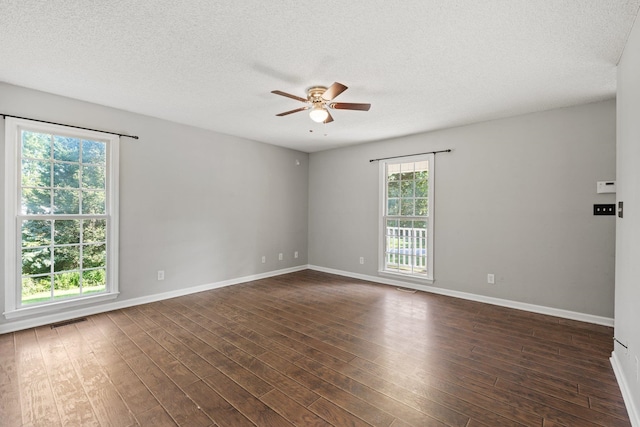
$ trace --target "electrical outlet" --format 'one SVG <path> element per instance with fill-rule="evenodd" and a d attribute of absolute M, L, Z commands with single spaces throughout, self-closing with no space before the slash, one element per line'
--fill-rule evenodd
<path fill-rule="evenodd" d="M 299 257 L 299 255 L 298 251 L 295 251 L 294 254 L 294 258 L 298 259 L 297 258 Z"/>
<path fill-rule="evenodd" d="M 261 261 L 263 264 L 266 263 L 266 256 L 262 256 Z"/>
<path fill-rule="evenodd" d="M 278 256 L 278 260 L 281 261 L 283 260 L 283 253 L 279 253 Z"/>
<path fill-rule="evenodd" d="M 495 275 L 493 274 L 487 274 L 487 283 L 490 284 L 495 284 Z"/>
<path fill-rule="evenodd" d="M 160 281 L 164 280 L 165 276 L 165 274 L 164 270 L 158 270 L 157 273 L 157 280 Z"/>
<path fill-rule="evenodd" d="M 359 260 L 359 262 L 362 266 L 364 263 L 364 257 L 360 257 Z"/>

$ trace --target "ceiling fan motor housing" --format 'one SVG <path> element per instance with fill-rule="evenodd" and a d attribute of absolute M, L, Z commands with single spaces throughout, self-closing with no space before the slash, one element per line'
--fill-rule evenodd
<path fill-rule="evenodd" d="M 325 101 L 322 97 L 322 96 L 327 89 L 327 87 L 321 86 L 314 86 L 307 89 L 307 97 L 308 101 L 314 104 L 317 103 L 322 103 Z"/>

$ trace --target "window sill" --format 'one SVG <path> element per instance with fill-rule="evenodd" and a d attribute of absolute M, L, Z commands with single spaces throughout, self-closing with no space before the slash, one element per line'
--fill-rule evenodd
<path fill-rule="evenodd" d="M 425 284 L 430 285 L 434 283 L 434 279 L 429 278 L 425 277 L 424 278 L 413 275 L 400 273 L 396 273 L 387 271 L 379 270 L 377 275 L 394 279 L 412 282 L 418 284 Z"/>
<path fill-rule="evenodd" d="M 6 319 L 13 319 L 35 315 L 48 314 L 69 308 L 105 301 L 112 300 L 118 297 L 119 292 L 115 292 L 111 293 L 85 297 L 71 300 L 61 301 L 30 307 L 24 307 L 12 310 L 8 310 L 3 313 Z"/>

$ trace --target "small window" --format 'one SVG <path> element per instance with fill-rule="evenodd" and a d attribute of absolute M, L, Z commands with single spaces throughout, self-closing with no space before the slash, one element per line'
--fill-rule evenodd
<path fill-rule="evenodd" d="M 89 297 L 114 297 L 117 293 L 117 186 L 118 138 L 114 136 L 24 120 L 7 118 L 6 139 L 7 214 L 14 219 L 6 233 L 11 243 L 7 245 L 6 317 L 20 313 L 42 312 L 52 305 L 85 303 Z"/>
<path fill-rule="evenodd" d="M 433 280 L 433 192 L 434 182 L 433 154 L 416 157 L 406 158 L 395 161 L 382 161 L 380 169 L 381 179 L 381 229 L 380 233 L 381 247 L 380 272 L 403 275 L 426 280 Z"/>

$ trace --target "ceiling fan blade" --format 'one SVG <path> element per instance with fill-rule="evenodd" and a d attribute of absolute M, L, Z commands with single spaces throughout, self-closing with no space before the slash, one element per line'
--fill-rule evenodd
<path fill-rule="evenodd" d="M 340 83 L 336 82 L 334 82 L 321 96 L 323 99 L 328 101 L 333 99 L 339 95 L 347 89 L 348 87 Z"/>
<path fill-rule="evenodd" d="M 333 121 L 333 117 L 331 115 L 328 111 L 327 109 L 327 114 L 328 114 L 327 118 L 322 122 L 325 124 L 329 123 Z"/>
<path fill-rule="evenodd" d="M 367 111 L 371 108 L 371 104 L 359 103 L 330 103 L 332 104 L 328 104 L 330 108 L 337 109 L 354 110 Z"/>
<path fill-rule="evenodd" d="M 307 110 L 311 107 L 306 106 L 308 107 L 302 107 L 292 110 L 275 115 L 277 116 L 285 116 L 294 113 L 306 110 Z"/>
<path fill-rule="evenodd" d="M 308 100 L 304 98 L 294 95 L 284 92 L 277 90 L 273 90 L 275 91 L 271 91 L 271 93 L 279 95 L 293 99 L 303 102 L 308 102 Z"/>

